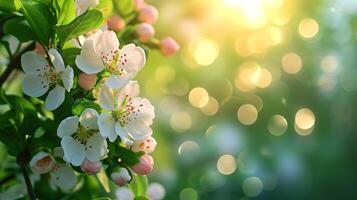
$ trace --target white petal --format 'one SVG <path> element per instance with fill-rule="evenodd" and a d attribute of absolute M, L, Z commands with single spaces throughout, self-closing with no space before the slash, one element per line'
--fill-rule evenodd
<path fill-rule="evenodd" d="M 92 40 L 86 40 L 83 45 L 82 47 L 81 54 L 77 56 L 75 62 L 79 69 L 88 74 L 94 74 L 99 72 L 103 70 L 104 68 L 104 64 L 101 59 L 99 55 L 96 54 L 94 47 L 94 41 Z"/>
<path fill-rule="evenodd" d="M 117 137 L 117 135 L 115 131 L 115 124 L 117 123 L 109 113 L 101 113 L 99 117 L 98 124 L 100 132 L 101 135 L 105 138 L 109 138 L 110 143 L 111 142 L 114 142 Z"/>
<path fill-rule="evenodd" d="M 63 71 L 65 68 L 65 67 L 62 57 L 56 49 L 49 49 L 48 53 L 49 53 L 51 61 L 57 72 Z"/>
<path fill-rule="evenodd" d="M 131 73 L 132 74 L 126 73 L 128 74 L 118 75 L 112 75 L 105 81 L 105 85 L 108 87 L 115 89 L 119 89 L 123 87 L 127 84 L 128 84 L 130 80 L 134 77 L 135 74 Z"/>
<path fill-rule="evenodd" d="M 97 111 L 93 109 L 89 108 L 87 108 L 82 112 L 80 117 L 79 119 L 80 123 L 85 129 L 98 130 L 98 119 L 99 115 Z"/>
<path fill-rule="evenodd" d="M 148 154 L 153 152 L 155 150 L 157 143 L 157 142 L 154 138 L 150 136 L 151 137 L 149 137 L 139 140 L 134 141 L 133 145 L 131 147 L 132 151 L 137 152 L 142 151 Z"/>
<path fill-rule="evenodd" d="M 95 49 L 97 54 L 100 55 L 104 54 L 105 55 L 109 54 L 110 56 L 114 55 L 112 54 L 117 51 L 119 46 L 119 42 L 115 33 L 116 32 L 110 31 L 105 31 L 97 37 L 95 41 Z"/>
<path fill-rule="evenodd" d="M 56 169 L 52 171 L 50 175 L 50 179 L 51 183 L 55 184 L 63 190 L 68 190 L 74 187 L 76 182 L 76 177 L 74 171 L 67 165 L 57 165 Z"/>
<path fill-rule="evenodd" d="M 23 69 L 25 73 L 30 73 L 39 72 L 36 70 L 40 70 L 43 71 L 44 68 L 48 63 L 44 56 L 40 55 L 33 51 L 28 51 L 21 56 L 21 61 L 22 69 Z"/>
<path fill-rule="evenodd" d="M 139 121 L 144 121 L 147 125 L 151 125 L 155 116 L 154 107 L 150 102 L 148 99 L 144 98 L 137 97 L 132 99 L 132 105 L 140 111 L 135 114 L 135 117 L 134 115 L 128 116 L 130 117 L 132 121 L 138 120 Z"/>
<path fill-rule="evenodd" d="M 65 88 L 68 92 L 72 89 L 73 83 L 74 73 L 73 69 L 69 66 L 67 66 L 65 70 L 61 73 L 61 79 L 63 82 L 63 84 Z"/>
<path fill-rule="evenodd" d="M 142 69 L 145 64 L 146 61 L 145 54 L 144 50 L 140 47 L 138 47 L 134 44 L 130 44 L 126 45 L 121 49 L 119 59 L 119 63 L 123 69 L 130 73 L 135 73 Z"/>
<path fill-rule="evenodd" d="M 121 104 L 126 96 L 127 96 L 131 98 L 136 97 L 139 93 L 140 92 L 138 83 L 136 82 L 138 81 L 131 81 L 121 89 L 117 98 L 118 105 L 122 105 Z"/>
<path fill-rule="evenodd" d="M 99 134 L 95 134 L 90 138 L 86 144 L 86 158 L 91 161 L 98 161 L 107 154 L 107 143 L 105 139 L 100 135 Z"/>
<path fill-rule="evenodd" d="M 131 145 L 132 143 L 132 141 L 129 135 L 127 130 L 122 127 L 121 126 L 119 123 L 116 123 L 115 128 L 116 133 L 120 136 L 121 140 L 127 145 Z"/>
<path fill-rule="evenodd" d="M 138 121 L 136 122 L 135 122 L 127 124 L 125 128 L 127 129 L 127 130 L 131 135 L 134 140 L 139 140 L 149 136 L 152 135 L 152 130 L 148 125 L 143 122 Z"/>
<path fill-rule="evenodd" d="M 134 199 L 134 195 L 132 191 L 129 189 L 125 187 L 122 187 L 118 188 L 115 192 L 116 198 L 119 200 L 132 200 Z"/>
<path fill-rule="evenodd" d="M 54 110 L 60 106 L 63 102 L 65 98 L 65 90 L 62 86 L 58 85 L 56 85 L 56 87 L 50 91 L 45 101 L 45 108 L 48 110 Z"/>
<path fill-rule="evenodd" d="M 47 92 L 49 88 L 47 79 L 42 76 L 40 76 L 37 74 L 25 74 L 25 76 L 22 83 L 22 89 L 25 94 L 32 97 L 37 97 L 41 96 Z"/>
<path fill-rule="evenodd" d="M 85 148 L 82 144 L 75 140 L 70 136 L 64 136 L 61 141 L 61 145 L 64 151 L 64 158 L 69 162 L 75 166 L 80 166 L 84 160 L 85 158 Z"/>
<path fill-rule="evenodd" d="M 115 105 L 114 104 L 115 98 L 114 93 L 112 89 L 105 86 L 104 85 L 101 89 L 99 97 L 99 105 L 100 105 L 102 109 L 109 110 L 113 110 L 115 109 Z"/>
<path fill-rule="evenodd" d="M 73 116 L 71 117 L 67 117 L 66 119 L 62 120 L 58 127 L 57 132 L 57 136 L 61 138 L 63 138 L 65 136 L 69 136 L 76 132 L 77 132 L 78 128 L 78 124 L 79 120 L 77 116 Z"/>

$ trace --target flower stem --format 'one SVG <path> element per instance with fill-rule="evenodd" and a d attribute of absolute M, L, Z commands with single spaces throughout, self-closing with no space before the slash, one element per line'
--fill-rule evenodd
<path fill-rule="evenodd" d="M 26 185 L 29 197 L 30 200 L 36 200 L 36 198 L 31 182 L 28 172 L 27 173 L 26 165 L 22 165 L 21 163 L 20 167 L 25 180 Z"/>

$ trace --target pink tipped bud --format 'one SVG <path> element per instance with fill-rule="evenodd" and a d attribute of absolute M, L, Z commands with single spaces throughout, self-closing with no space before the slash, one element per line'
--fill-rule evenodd
<path fill-rule="evenodd" d="M 81 73 L 79 76 L 78 82 L 79 86 L 85 90 L 91 90 L 94 86 L 96 84 L 96 80 L 97 80 L 96 74 L 91 74 Z"/>
<path fill-rule="evenodd" d="M 113 182 L 119 186 L 122 186 L 129 182 L 131 179 L 131 177 L 127 169 L 125 168 L 120 168 L 117 172 L 113 172 L 111 175 L 111 180 L 112 178 Z"/>
<path fill-rule="evenodd" d="M 41 151 L 42 152 L 40 152 L 34 156 L 30 162 L 30 166 L 33 172 L 37 173 L 42 174 L 50 172 L 53 168 L 55 164 L 55 160 L 52 155 L 49 154 Z"/>
<path fill-rule="evenodd" d="M 35 42 L 35 52 L 39 53 L 37 54 L 45 55 L 45 53 L 46 55 L 45 50 L 39 42 Z"/>
<path fill-rule="evenodd" d="M 144 22 L 151 24 L 154 24 L 158 18 L 159 12 L 158 14 L 158 10 L 153 6 L 149 5 L 144 5 L 139 11 L 139 15 L 138 17 L 139 21 Z"/>
<path fill-rule="evenodd" d="M 134 5 L 136 10 L 139 10 L 144 7 L 145 3 L 144 4 L 144 0 L 134 0 Z"/>
<path fill-rule="evenodd" d="M 133 166 L 132 165 L 132 170 L 136 173 L 141 175 L 145 175 L 151 172 L 153 169 L 154 162 L 152 157 L 150 155 L 146 154 L 145 154 L 139 158 L 140 162 L 137 164 Z"/>
<path fill-rule="evenodd" d="M 99 172 L 101 168 L 101 166 L 102 166 L 100 161 L 97 161 L 93 162 L 88 160 L 84 160 L 84 161 L 81 166 L 81 170 L 87 174 L 95 174 Z"/>
<path fill-rule="evenodd" d="M 170 56 L 176 53 L 180 48 L 179 44 L 172 38 L 170 37 L 168 37 L 160 41 L 160 49 L 161 53 L 165 56 Z"/>
<path fill-rule="evenodd" d="M 138 35 L 139 39 L 139 41 L 144 42 L 146 42 L 153 38 L 155 34 L 155 31 L 151 24 L 146 23 L 142 23 L 138 25 L 136 31 Z"/>
<path fill-rule="evenodd" d="M 125 22 L 120 16 L 116 15 L 113 15 L 109 17 L 108 22 L 108 27 L 110 30 L 117 31 L 121 31 L 125 26 Z"/>
<path fill-rule="evenodd" d="M 134 142 L 131 147 L 134 152 L 138 152 L 142 151 L 148 154 L 148 153 L 152 153 L 155 149 L 157 144 L 156 140 L 152 137 L 151 136 L 146 138 L 139 140 L 134 141 Z"/>

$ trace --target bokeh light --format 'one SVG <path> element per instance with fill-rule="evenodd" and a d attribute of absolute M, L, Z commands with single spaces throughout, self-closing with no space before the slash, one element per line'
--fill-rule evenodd
<path fill-rule="evenodd" d="M 220 173 L 224 175 L 229 175 L 233 173 L 236 169 L 237 166 L 236 163 L 237 162 L 234 156 L 230 155 L 223 155 L 218 159 L 217 164 L 217 168 Z"/>
<path fill-rule="evenodd" d="M 288 124 L 286 119 L 281 115 L 273 115 L 270 119 L 268 123 L 268 129 L 271 134 L 275 136 L 279 136 L 283 135 L 286 131 L 288 127 Z"/>
<path fill-rule="evenodd" d="M 180 200 L 197 200 L 198 198 L 198 196 L 197 191 L 192 188 L 184 188 L 180 193 Z"/>
<path fill-rule="evenodd" d="M 209 116 L 215 115 L 219 109 L 219 102 L 213 97 L 209 97 L 209 99 L 207 103 L 204 107 L 201 108 L 201 111 L 205 114 Z"/>
<path fill-rule="evenodd" d="M 245 104 L 241 106 L 240 106 L 237 113 L 238 120 L 243 124 L 246 125 L 251 125 L 256 121 L 258 116 L 258 112 L 256 108 L 253 105 L 249 104 Z"/>
<path fill-rule="evenodd" d="M 261 180 L 257 177 L 248 177 L 243 181 L 242 188 L 245 195 L 249 197 L 256 197 L 262 192 L 263 188 L 263 184 Z"/>
<path fill-rule="evenodd" d="M 200 65 L 207 66 L 213 63 L 217 57 L 219 53 L 219 49 L 217 44 L 213 41 L 211 40 L 205 39 L 201 41 L 200 41 L 195 48 L 194 53 L 194 57 L 196 62 Z"/>
<path fill-rule="evenodd" d="M 299 33 L 302 37 L 307 38 L 313 38 L 317 34 L 319 30 L 319 26 L 316 20 L 315 20 L 311 18 L 306 18 L 302 20 L 299 25 Z"/>
<path fill-rule="evenodd" d="M 189 94 L 189 101 L 191 104 L 192 105 L 198 108 L 201 108 L 205 106 L 209 101 L 209 97 L 208 93 L 205 89 L 200 87 L 196 87 L 191 90 Z"/>
<path fill-rule="evenodd" d="M 310 109 L 306 108 L 302 108 L 296 113 L 295 118 L 295 129 L 297 133 L 303 136 L 308 135 L 311 133 L 314 127 L 315 123 L 315 116 L 313 112 Z"/>
<path fill-rule="evenodd" d="M 173 113 L 170 119 L 170 124 L 173 129 L 178 132 L 183 132 L 191 128 L 192 123 L 192 119 L 190 115 L 186 112 L 180 111 Z"/>
<path fill-rule="evenodd" d="M 295 74 L 299 72 L 301 70 L 302 66 L 302 61 L 299 55 L 295 53 L 287 53 L 282 57 L 281 64 L 284 71 L 289 74 Z"/>

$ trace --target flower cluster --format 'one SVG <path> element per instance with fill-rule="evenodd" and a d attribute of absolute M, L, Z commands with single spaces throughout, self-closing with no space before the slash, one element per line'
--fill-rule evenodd
<path fill-rule="evenodd" d="M 125 20 L 118 14 L 110 15 L 101 27 L 81 35 L 67 42 L 79 50 L 74 56 L 72 64 L 65 66 L 66 58 L 62 49 L 62 45 L 47 45 L 37 41 L 35 50 L 24 53 L 21 58 L 22 69 L 25 73 L 22 89 L 26 95 L 39 98 L 45 100 L 45 109 L 52 111 L 59 111 L 65 113 L 59 120 L 57 115 L 54 121 L 57 126 L 57 136 L 60 141 L 60 145 L 53 149 L 44 148 L 32 157 L 30 164 L 32 171 L 38 174 L 50 174 L 50 182 L 52 186 L 56 186 L 65 191 L 74 188 L 77 178 L 77 173 L 93 174 L 104 173 L 117 185 L 122 186 L 131 181 L 134 175 L 146 175 L 153 170 L 154 161 L 150 155 L 155 149 L 157 144 L 151 128 L 155 116 L 154 107 L 147 98 L 140 97 L 139 86 L 138 82 L 134 79 L 138 72 L 143 69 L 146 62 L 146 54 L 144 48 L 154 45 L 154 49 L 160 49 L 165 56 L 173 55 L 179 48 L 178 44 L 171 38 L 167 38 L 160 41 L 154 38 L 155 31 L 153 25 L 159 16 L 156 8 L 141 1 L 134 1 L 136 14 L 132 21 Z M 80 17 L 99 5 L 99 0 L 75 0 L 76 16 Z M 72 114 L 63 109 L 68 109 L 67 101 L 80 105 L 78 109 L 72 104 Z M 122 46 L 119 42 L 120 35 L 131 35 L 129 42 L 126 36 Z M 127 31 L 126 26 L 131 26 L 136 28 Z M 47 96 L 43 97 L 47 92 Z"/>

